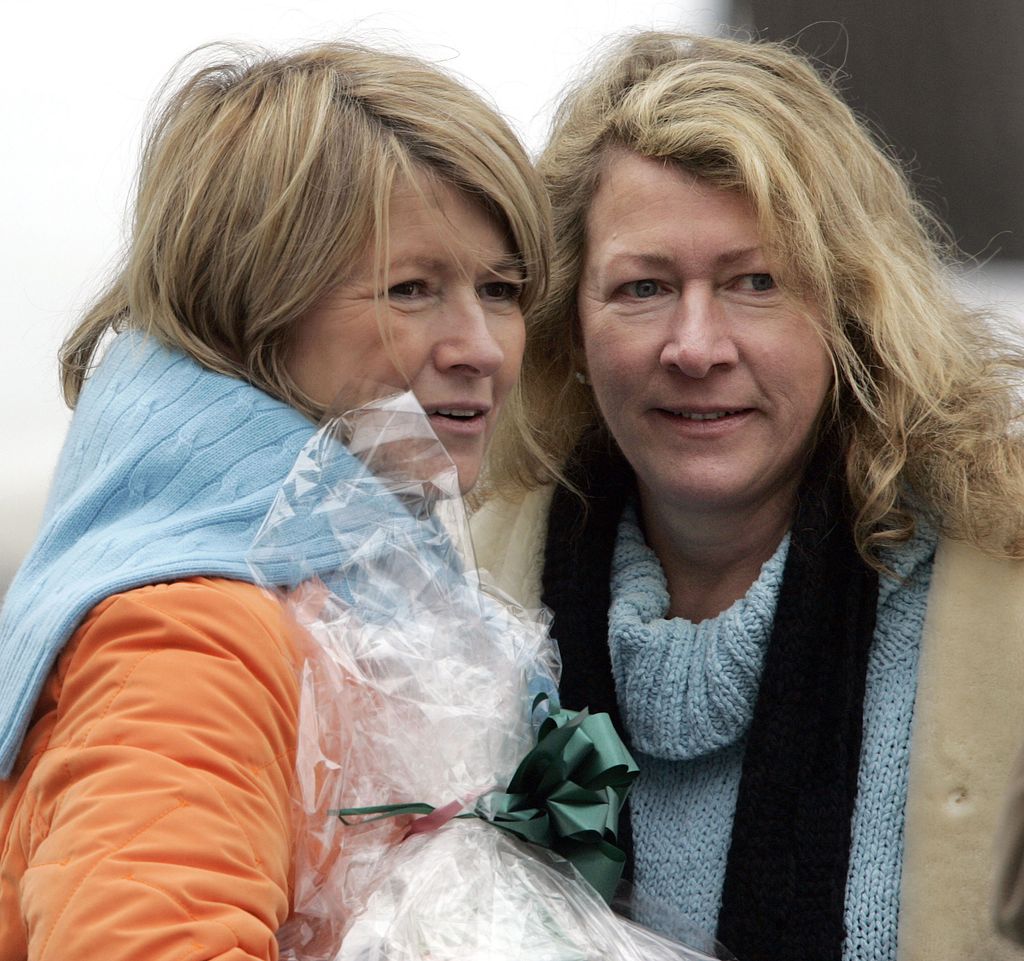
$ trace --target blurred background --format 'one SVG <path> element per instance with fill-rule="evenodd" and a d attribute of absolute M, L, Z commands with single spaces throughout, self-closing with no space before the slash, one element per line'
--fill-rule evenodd
<path fill-rule="evenodd" d="M 515 126 L 533 153 L 541 146 L 558 92 L 604 36 L 629 28 L 652 27 L 710 33 L 738 31 L 796 42 L 838 80 L 849 101 L 909 168 L 925 201 L 943 218 L 963 255 L 958 279 L 967 300 L 994 304 L 1006 316 L 1024 322 L 1024 68 L 1018 41 L 1024 33 L 1024 4 L 1017 0 L 988 0 L 983 8 L 926 0 L 660 0 L 519 1 L 507 7 L 476 2 L 325 0 L 181 0 L 170 6 L 99 0 L 90 4 L 21 4 L 6 12 L 0 110 L 6 145 L 0 190 L 0 330 L 0 596 L 35 534 L 69 414 L 60 400 L 55 357 L 59 344 L 114 267 L 126 235 L 130 190 L 148 103 L 172 65 L 194 47 L 216 40 L 248 41 L 277 48 L 342 36 L 404 49 L 444 64 L 490 97 Z"/>

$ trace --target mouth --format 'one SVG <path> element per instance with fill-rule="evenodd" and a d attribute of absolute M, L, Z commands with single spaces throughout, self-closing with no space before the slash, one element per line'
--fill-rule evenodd
<path fill-rule="evenodd" d="M 476 406 L 455 406 L 445 407 L 440 406 L 432 408 L 428 408 L 427 412 L 430 417 L 437 417 L 459 423 L 466 423 L 485 418 L 489 408 Z"/>
<path fill-rule="evenodd" d="M 661 408 L 661 412 L 674 417 L 686 420 L 699 422 L 716 421 L 746 413 L 748 409 L 744 408 L 698 411 L 693 410 Z"/>
<path fill-rule="evenodd" d="M 492 409 L 490 405 L 473 402 L 454 402 L 449 404 L 440 404 L 428 406 L 424 408 L 435 431 L 450 437 L 470 437 L 483 436 L 488 430 L 488 415 Z"/>

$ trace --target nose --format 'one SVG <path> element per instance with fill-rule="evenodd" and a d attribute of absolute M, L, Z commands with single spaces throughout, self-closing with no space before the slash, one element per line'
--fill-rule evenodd
<path fill-rule="evenodd" d="M 668 328 L 659 359 L 662 367 L 679 371 L 690 378 L 705 378 L 714 368 L 731 366 L 738 361 L 738 351 L 721 309 L 716 302 L 713 291 L 700 288 L 684 290 L 668 322 Z"/>
<path fill-rule="evenodd" d="M 449 302 L 448 315 L 445 334 L 435 350 L 435 362 L 441 371 L 453 370 L 474 377 L 486 377 L 495 374 L 503 364 L 505 357 L 504 349 L 495 334 L 489 314 L 475 295 L 459 299 L 457 303 Z"/>

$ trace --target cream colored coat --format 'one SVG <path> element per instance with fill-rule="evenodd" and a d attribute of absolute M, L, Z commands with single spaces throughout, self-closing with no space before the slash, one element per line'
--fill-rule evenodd
<path fill-rule="evenodd" d="M 937 551 L 924 629 L 912 742 L 899 927 L 898 961 L 1011 961 L 1024 958 L 1024 951 L 996 935 L 992 919 L 995 835 L 1012 764 L 1024 733 L 1024 563 L 998 561 L 962 544 L 942 540 Z M 474 516 L 472 526 L 478 560 L 500 587 L 527 607 L 539 607 L 542 561 L 550 488 L 528 494 L 522 503 L 492 502 Z"/>

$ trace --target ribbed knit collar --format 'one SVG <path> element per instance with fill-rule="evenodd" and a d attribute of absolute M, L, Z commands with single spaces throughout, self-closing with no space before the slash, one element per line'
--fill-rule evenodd
<path fill-rule="evenodd" d="M 738 742 L 750 726 L 779 594 L 789 541 L 787 534 L 745 595 L 717 616 L 695 624 L 682 618 L 665 619 L 671 602 L 663 569 L 637 523 L 635 507 L 627 507 L 621 520 L 612 565 L 609 643 L 619 705 L 631 744 L 648 755 L 668 760 L 689 760 Z"/>
<path fill-rule="evenodd" d="M 207 371 L 188 357 L 135 332 L 119 334 L 85 386 L 63 448 L 37 540 L 10 587 L 0 617 L 0 778 L 9 776 L 42 685 L 55 660 L 82 618 L 104 597 L 143 585 L 202 575 L 251 580 L 245 555 L 282 481 L 316 427 L 302 414 L 242 381 Z M 284 582 L 294 575 L 284 558 L 268 575 Z"/>

